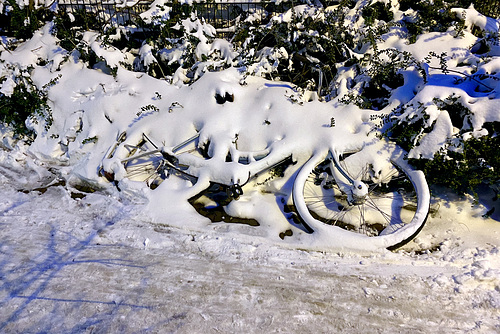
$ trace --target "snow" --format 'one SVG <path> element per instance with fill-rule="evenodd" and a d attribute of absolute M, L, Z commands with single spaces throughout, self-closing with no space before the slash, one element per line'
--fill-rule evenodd
<path fill-rule="evenodd" d="M 51 176 L 43 165 L 28 158 L 17 161 L 2 152 L 0 174 L 1 274 L 2 278 L 0 326 L 2 332 L 49 332 L 54 333 L 95 331 L 122 332 L 263 332 L 339 331 L 354 333 L 361 331 L 398 332 L 455 332 L 496 333 L 499 327 L 500 280 L 499 253 L 500 230 L 497 222 L 481 218 L 482 211 L 469 200 L 443 199 L 432 205 L 441 207 L 418 238 L 414 247 L 430 248 L 440 243 L 440 250 L 421 254 L 405 252 L 365 255 L 353 253 L 317 252 L 284 247 L 259 234 L 262 229 L 247 226 L 234 230 L 225 223 L 212 224 L 212 231 L 199 231 L 156 223 L 145 217 L 143 204 L 128 203 L 115 196 L 97 192 L 75 201 L 70 194 L 78 191 L 68 186 L 50 186 L 42 195 L 39 191 L 21 192 Z"/>
<path fill-rule="evenodd" d="M 330 151 L 350 151 L 374 140 L 376 120 L 389 114 L 395 105 L 410 102 L 415 108 L 408 107 L 401 119 L 415 114 L 421 105 L 456 94 L 472 110 L 470 135 L 484 135 L 483 122 L 499 121 L 498 79 L 487 82 L 494 90 L 483 91 L 471 79 L 453 85 L 458 73 L 445 74 L 429 65 L 427 84 L 409 70 L 404 73 L 405 83 L 394 95 L 389 106 L 378 112 L 339 103 L 352 73 L 344 72 L 342 94 L 330 102 L 305 99 L 290 83 L 266 80 L 258 76 L 273 66 L 272 59 L 288 56 L 279 51 L 264 50 L 258 63 L 248 68 L 230 68 L 219 72 L 199 71 L 200 79 L 190 86 L 181 68 L 172 80 L 159 80 L 120 66 L 129 61 L 126 53 L 103 45 L 96 33 L 87 32 L 83 39 L 104 62 L 90 70 L 76 54 L 60 48 L 48 24 L 14 51 L 1 53 L 1 94 L 12 94 L 16 74 L 32 65 L 31 79 L 39 88 L 56 79 L 57 83 L 46 88 L 54 121 L 47 131 L 42 123 L 33 125 L 39 134 L 31 145 L 13 140 L 11 132 L 3 126 L 0 167 L 0 332 L 226 332 L 460 332 L 494 333 L 500 331 L 500 209 L 489 189 L 479 194 L 479 204 L 470 196 L 459 198 L 442 189 L 434 189 L 428 222 L 417 238 L 396 253 L 377 248 L 352 251 L 351 239 L 324 226 L 309 234 L 293 222 L 284 206 L 292 203 L 291 190 L 299 169 L 309 158 Z M 190 158 L 191 172 L 199 177 L 196 184 L 170 177 L 153 191 L 143 182 L 126 179 L 120 159 L 126 155 L 125 145 L 118 145 L 113 157 L 107 158 L 123 132 L 127 134 L 126 143 L 137 144 L 143 133 L 167 150 L 199 133 L 199 143 L 210 143 L 210 160 Z M 224 208 L 226 215 L 257 219 L 259 226 L 213 222 L 197 213 L 187 200 L 209 186 L 211 181 L 227 183 L 239 179 L 243 184 L 250 174 L 291 155 L 297 163 L 286 170 L 284 176 L 262 185 L 248 184 L 242 197 Z M 450 70 L 460 70 L 460 63 L 477 61 L 468 48 L 478 39 L 469 33 L 458 39 L 453 32 L 424 34 L 413 44 L 405 44 L 389 33 L 379 47 L 411 52 L 420 61 L 431 51 L 446 52 Z M 455 133 L 447 111 L 428 107 L 425 111 L 435 126 L 408 155 L 430 157 Z M 210 43 L 206 36 L 216 32 L 197 21 L 185 22 L 183 27 L 201 39 L 195 50 L 198 58 L 219 51 L 222 63 L 232 64 L 236 56 L 230 43 L 218 39 Z M 488 63 L 477 63 L 477 71 L 498 78 L 500 49 L 491 49 Z M 467 22 L 498 30 L 498 21 L 482 17 L 472 7 L 466 10 Z M 139 51 L 145 68 L 156 62 L 147 43 Z M 99 175 L 100 166 L 115 173 L 119 189 Z M 180 60 L 182 55 L 164 50 L 163 54 L 172 64 Z M 234 102 L 217 103 L 215 96 L 233 95 Z M 251 164 L 237 163 L 239 157 L 255 161 Z M 308 6 L 295 9 L 306 16 Z M 494 215 L 486 215 L 492 206 L 496 208 Z M 224 162 L 229 152 L 234 161 Z M 42 58 L 48 65 L 36 65 Z"/>
<path fill-rule="evenodd" d="M 119 66 L 121 62 L 125 62 L 125 56 L 120 51 L 113 47 L 109 46 L 104 46 L 99 39 L 99 34 L 94 32 L 85 32 L 82 40 L 87 43 L 99 58 L 105 59 L 108 66 L 112 68 L 115 68 Z M 142 60 L 146 63 L 147 61 L 146 59 Z"/>
<path fill-rule="evenodd" d="M 166 5 L 166 0 L 155 0 L 152 4 L 150 9 L 138 15 L 147 23 L 155 22 L 159 25 L 162 21 L 166 21 L 170 18 L 170 14 L 171 8 Z"/>

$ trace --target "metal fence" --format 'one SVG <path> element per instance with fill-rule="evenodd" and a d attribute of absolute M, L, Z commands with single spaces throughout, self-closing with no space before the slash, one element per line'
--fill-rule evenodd
<path fill-rule="evenodd" d="M 140 0 L 132 6 L 121 5 L 120 3 L 114 0 L 58 0 L 58 8 L 69 13 L 85 12 L 94 15 L 99 23 L 103 26 L 107 24 L 110 24 L 114 26 L 134 23 L 137 19 L 138 15 L 148 10 L 152 4 L 152 0 Z"/>
<path fill-rule="evenodd" d="M 254 19 L 263 22 L 267 22 L 273 14 L 282 12 L 291 7 L 291 2 L 282 2 L 278 4 L 271 2 L 250 2 L 209 2 L 194 4 L 199 16 L 203 17 L 206 21 L 216 28 L 220 35 L 230 35 L 234 26 L 238 20 L 242 20 L 250 16 Z"/>
<path fill-rule="evenodd" d="M 196 11 L 199 17 L 203 17 L 210 24 L 215 27 L 220 36 L 225 37 L 231 35 L 232 30 L 237 20 L 241 20 L 251 16 L 255 19 L 265 23 L 273 14 L 284 11 L 292 6 L 293 1 L 281 1 L 279 4 L 272 1 L 263 1 L 217 1 L 193 3 L 192 6 Z M 69 13 L 74 13 L 80 11 L 84 11 L 87 13 L 92 13 L 103 27 L 107 24 L 114 26 L 129 24 L 140 25 L 139 15 L 149 9 L 152 3 L 152 0 L 140 0 L 131 6 L 122 6 L 114 0 L 58 0 L 58 8 Z M 189 9 L 185 6 L 174 2 L 166 5 L 172 8 L 172 13 L 178 13 Z"/>
<path fill-rule="evenodd" d="M 271 0 L 243 1 L 234 1 L 214 0 L 216 1 L 193 2 L 193 6 L 197 12 L 198 16 L 202 17 L 209 23 L 217 29 L 218 34 L 222 37 L 227 37 L 231 35 L 232 29 L 237 21 L 250 16 L 265 23 L 274 13 L 282 12 L 300 1 L 286 1 L 276 2 Z M 103 27 L 107 24 L 114 26 L 120 25 L 131 24 L 139 25 L 141 21 L 137 17 L 150 8 L 153 0 L 139 0 L 132 6 L 121 5 L 117 0 L 58 0 L 58 7 L 69 12 L 84 11 L 88 13 L 92 13 Z M 500 0 L 472 0 L 476 9 L 483 14 L 496 18 L 500 16 Z M 186 10 L 186 6 L 182 6 L 177 2 L 173 2 L 166 5 L 172 7 L 174 13 L 179 11 Z M 326 4 L 331 4 L 338 3 L 338 1 L 322 1 Z M 127 0 L 123 0 L 124 5 Z"/>

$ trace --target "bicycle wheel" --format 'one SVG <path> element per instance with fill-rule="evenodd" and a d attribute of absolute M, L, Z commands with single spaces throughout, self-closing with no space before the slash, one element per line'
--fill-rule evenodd
<path fill-rule="evenodd" d="M 193 184 L 197 182 L 197 177 L 186 172 L 187 166 L 181 165 L 176 157 L 165 152 L 146 135 L 142 134 L 141 138 L 134 144 L 118 143 L 111 153 L 107 160 L 113 161 L 113 159 L 118 159 L 119 163 L 123 168 L 119 173 L 119 179 L 127 179 L 146 183 L 149 188 L 154 189 L 166 179 L 173 176 L 189 181 Z M 106 178 L 111 181 L 116 181 L 117 176 L 115 171 L 109 171 L 110 168 L 103 167 L 103 173 Z M 183 148 L 189 144 L 194 145 L 195 136 L 184 143 L 178 149 Z M 186 148 L 187 153 L 196 149 L 194 148 Z"/>
<path fill-rule="evenodd" d="M 420 232 L 428 216 L 430 201 L 429 190 L 423 173 L 415 170 L 404 160 L 404 151 L 396 146 L 387 144 L 373 145 L 358 152 L 341 157 L 338 163 L 351 179 L 363 182 L 368 187 L 366 196 L 361 200 L 355 200 L 347 193 L 345 184 L 330 156 L 323 154 L 313 156 L 300 170 L 293 187 L 293 200 L 299 215 L 313 231 L 325 234 L 332 247 L 366 250 L 386 248 L 391 250 L 400 247 L 410 241 Z"/>

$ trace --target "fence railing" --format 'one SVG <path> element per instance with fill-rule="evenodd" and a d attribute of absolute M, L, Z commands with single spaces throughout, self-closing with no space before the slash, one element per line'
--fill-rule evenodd
<path fill-rule="evenodd" d="M 114 26 L 127 24 L 136 21 L 139 14 L 148 10 L 152 4 L 152 0 L 140 0 L 131 6 L 122 5 L 114 0 L 58 0 L 58 8 L 67 12 L 67 13 L 86 12 L 94 15 L 99 23 L 103 26 L 107 24 L 110 24 Z"/>
<path fill-rule="evenodd" d="M 291 7 L 291 2 L 282 2 L 278 4 L 271 2 L 245 2 L 208 2 L 196 4 L 195 5 L 198 15 L 204 18 L 209 23 L 216 28 L 219 34 L 225 35 L 230 34 L 237 20 L 242 20 L 250 16 L 262 22 L 267 22 L 273 14 L 281 12 Z"/>
<path fill-rule="evenodd" d="M 215 27 L 220 36 L 225 37 L 231 35 L 232 30 L 237 20 L 241 20 L 250 16 L 257 20 L 265 22 L 275 13 L 282 12 L 293 5 L 293 1 L 282 1 L 278 3 L 269 0 L 265 1 L 227 1 L 193 2 L 192 5 L 196 11 L 199 17 L 203 17 L 210 24 Z M 58 8 L 69 13 L 74 13 L 79 11 L 83 11 L 94 14 L 96 18 L 103 27 L 107 24 L 114 26 L 128 24 L 140 24 L 139 15 L 149 9 L 152 3 L 152 0 L 140 0 L 131 6 L 122 6 L 114 0 L 58 0 Z M 171 3 L 166 5 L 172 8 L 172 12 L 179 12 L 187 8 L 177 3 Z"/>
<path fill-rule="evenodd" d="M 287 1 L 275 2 L 271 0 L 256 0 L 238 1 L 239 0 L 230 1 L 216 0 L 207 2 L 192 2 L 199 16 L 204 18 L 208 24 L 209 23 L 216 28 L 219 35 L 223 37 L 230 36 L 236 20 L 243 19 L 250 16 L 265 23 L 274 13 L 282 12 L 299 1 Z M 139 0 L 131 6 L 122 5 L 116 0 L 58 0 L 58 7 L 69 12 L 83 11 L 94 14 L 96 18 L 102 26 L 109 24 L 113 26 L 128 24 L 132 23 L 137 25 L 140 21 L 138 19 L 139 15 L 149 9 L 153 0 Z M 477 10 L 485 15 L 496 18 L 500 16 L 500 0 L 471 0 Z M 182 10 L 182 6 L 174 2 L 166 6 L 173 7 L 173 12 Z M 326 3 L 335 3 L 339 1 L 323 1 Z M 124 5 L 127 0 L 123 0 Z"/>

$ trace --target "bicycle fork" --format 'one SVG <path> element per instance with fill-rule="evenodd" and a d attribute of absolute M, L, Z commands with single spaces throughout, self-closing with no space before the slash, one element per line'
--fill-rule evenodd
<path fill-rule="evenodd" d="M 360 180 L 356 180 L 351 177 L 342 167 L 339 162 L 337 154 L 333 154 L 330 150 L 329 154 L 330 164 L 330 168 L 332 172 L 332 175 L 335 179 L 340 189 L 343 193 L 347 195 L 347 200 L 349 205 L 359 205 L 363 204 L 366 200 L 368 193 L 368 187 L 365 183 Z"/>

